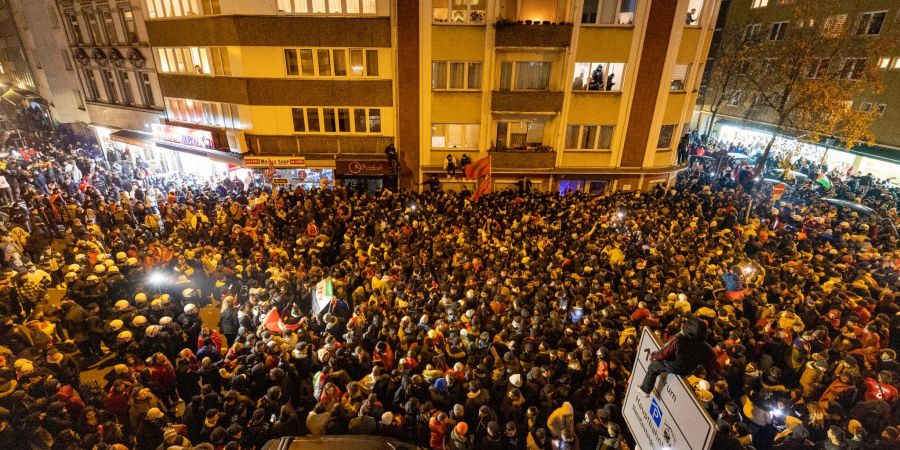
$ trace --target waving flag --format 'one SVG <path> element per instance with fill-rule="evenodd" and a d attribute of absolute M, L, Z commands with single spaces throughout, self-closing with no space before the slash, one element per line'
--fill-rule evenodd
<path fill-rule="evenodd" d="M 828 177 L 823 174 L 819 174 L 815 181 L 821 185 L 826 189 L 831 189 L 833 186 Z"/>
<path fill-rule="evenodd" d="M 266 316 L 263 322 L 265 327 L 268 331 L 280 333 L 286 330 L 295 330 L 304 324 L 305 318 L 300 321 L 299 323 L 291 325 L 286 324 L 282 321 L 281 316 L 277 308 L 273 307 Z"/>
<path fill-rule="evenodd" d="M 466 179 L 472 180 L 476 180 L 476 186 L 472 198 L 473 200 L 477 201 L 480 196 L 490 192 L 491 176 L 491 166 L 492 162 L 490 154 L 488 156 L 480 159 L 473 164 L 466 166 L 465 171 Z"/>

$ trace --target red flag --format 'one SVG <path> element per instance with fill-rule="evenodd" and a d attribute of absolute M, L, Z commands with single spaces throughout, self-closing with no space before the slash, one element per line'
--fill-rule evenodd
<path fill-rule="evenodd" d="M 266 316 L 263 322 L 265 327 L 268 331 L 280 333 L 286 330 L 295 330 L 302 325 L 303 321 L 293 325 L 284 324 L 277 308 L 273 307 L 269 313 Z"/>
<path fill-rule="evenodd" d="M 465 171 L 467 179 L 477 180 L 475 189 L 471 200 L 477 201 L 480 196 L 490 192 L 491 174 L 491 166 L 492 160 L 490 155 L 489 155 L 466 167 Z"/>

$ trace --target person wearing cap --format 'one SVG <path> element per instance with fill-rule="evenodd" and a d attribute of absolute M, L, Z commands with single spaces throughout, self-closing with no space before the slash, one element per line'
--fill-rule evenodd
<path fill-rule="evenodd" d="M 147 410 L 143 419 L 138 425 L 135 433 L 134 446 L 134 450 L 155 450 L 164 443 L 164 437 L 165 413 L 159 408 L 154 407 Z"/>
<path fill-rule="evenodd" d="M 149 388 L 137 386 L 131 392 L 128 404 L 128 413 L 130 423 L 134 430 L 149 417 L 154 420 L 159 420 L 163 419 L 167 409 L 159 399 L 153 394 Z"/>

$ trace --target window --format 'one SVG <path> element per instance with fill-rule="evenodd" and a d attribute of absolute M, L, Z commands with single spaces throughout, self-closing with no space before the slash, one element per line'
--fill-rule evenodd
<path fill-rule="evenodd" d="M 551 62 L 516 62 L 515 83 L 514 85 L 516 90 L 545 90 L 549 88 L 549 83 L 551 66 Z"/>
<path fill-rule="evenodd" d="M 95 101 L 99 99 L 99 89 L 97 83 L 95 74 L 93 70 L 89 68 L 86 68 L 83 70 L 84 82 L 87 89 L 87 96 L 89 100 Z"/>
<path fill-rule="evenodd" d="M 94 13 L 90 11 L 86 11 L 84 14 L 85 20 L 88 25 L 88 31 L 89 31 L 92 43 L 96 45 L 105 45 L 105 40 L 102 32 L 100 23 Z"/>
<path fill-rule="evenodd" d="M 796 0 L 779 0 L 779 5 L 783 5 L 794 4 Z"/>
<path fill-rule="evenodd" d="M 671 148 L 673 137 L 675 131 L 676 125 L 662 125 L 658 141 L 657 148 L 662 149 L 667 149 Z"/>
<path fill-rule="evenodd" d="M 457 62 L 435 61 L 432 64 L 432 89 L 437 90 L 449 89 L 454 90 L 481 90 L 482 62 Z"/>
<path fill-rule="evenodd" d="M 894 57 L 893 62 L 893 64 L 891 68 L 893 70 L 900 70 L 900 57 Z"/>
<path fill-rule="evenodd" d="M 886 11 L 881 11 L 877 12 L 872 12 L 862 13 L 859 18 L 855 31 L 855 35 L 860 36 L 868 35 L 872 36 L 880 34 L 880 32 L 884 23 L 886 15 Z"/>
<path fill-rule="evenodd" d="M 209 102 L 188 99 L 170 98 L 166 98 L 166 111 L 169 119 L 174 121 L 234 129 L 240 129 L 240 122 L 238 116 L 238 109 L 237 105 L 227 103 Z"/>
<path fill-rule="evenodd" d="M 705 0 L 689 0 L 687 10 L 687 14 L 685 20 L 685 24 L 688 26 L 700 26 L 700 19 Z"/>
<path fill-rule="evenodd" d="M 63 59 L 64 65 L 66 70 L 71 70 L 73 69 L 72 62 L 70 58 L 69 53 L 67 49 L 61 49 L 62 61 Z M 889 57 L 888 60 L 890 59 Z"/>
<path fill-rule="evenodd" d="M 210 56 L 211 49 L 203 47 L 182 47 L 178 48 L 157 48 L 160 64 L 160 72 L 167 73 L 177 73 L 199 75 L 209 75 L 214 74 Z M 221 53 L 225 53 L 225 49 L 214 48 L 221 58 Z M 219 68 L 224 72 L 224 66 Z M 224 63 L 220 60 L 220 64 Z"/>
<path fill-rule="evenodd" d="M 145 72 L 139 72 L 139 81 L 138 85 L 141 93 L 144 106 L 153 106 L 155 103 L 152 84 L 149 73 Z"/>
<path fill-rule="evenodd" d="M 119 103 L 119 100 L 116 88 L 115 80 L 112 71 L 108 70 L 102 70 L 104 84 L 105 90 L 106 88 L 107 100 L 110 103 Z"/>
<path fill-rule="evenodd" d="M 866 113 L 870 112 L 872 109 L 872 103 L 868 102 L 862 102 L 859 107 L 859 111 Z"/>
<path fill-rule="evenodd" d="M 84 45 L 84 40 L 78 20 L 77 16 L 73 13 L 67 14 L 70 31 L 73 41 L 77 45 Z"/>
<path fill-rule="evenodd" d="M 284 50 L 285 64 L 285 72 L 287 76 L 299 76 L 310 77 L 314 76 L 327 77 L 378 77 L 378 51 L 374 49 L 341 48 L 327 49 L 302 49 L 288 48 Z"/>
<path fill-rule="evenodd" d="M 742 103 L 742 95 L 743 95 L 742 91 L 736 91 L 732 93 L 727 102 L 729 106 L 740 106 Z"/>
<path fill-rule="evenodd" d="M 589 150 L 609 150 L 611 146 L 612 137 L 615 127 L 612 125 L 568 125 L 566 132 L 566 149 Z"/>
<path fill-rule="evenodd" d="M 673 71 L 672 78 L 670 84 L 670 90 L 675 91 L 684 91 L 686 88 L 686 82 L 687 78 L 690 68 L 691 64 L 675 64 Z"/>
<path fill-rule="evenodd" d="M 769 36 L 769 40 L 774 41 L 778 41 L 784 39 L 789 22 L 784 21 L 782 22 L 773 22 L 770 29 Z"/>
<path fill-rule="evenodd" d="M 752 0 L 751 5 L 751 9 L 762 8 L 767 6 L 769 0 Z"/>
<path fill-rule="evenodd" d="M 123 70 L 118 70 L 119 80 L 119 85 L 121 86 L 123 102 L 128 105 L 131 105 L 135 103 L 130 79 L 127 71 Z"/>
<path fill-rule="evenodd" d="M 147 7 L 149 18 L 154 19 L 154 18 L 177 17 L 204 15 L 203 6 L 203 2 L 196 0 L 146 0 Z M 211 2 L 209 6 L 213 6 L 215 2 Z M 216 12 L 213 9 L 210 13 Z"/>
<path fill-rule="evenodd" d="M 432 124 L 432 131 L 431 146 L 435 149 L 477 149 L 479 140 L 480 128 L 480 124 Z"/>
<path fill-rule="evenodd" d="M 762 24 L 756 23 L 753 24 L 750 24 L 745 27 L 744 38 L 743 40 L 746 42 L 753 41 L 758 34 Z"/>
<path fill-rule="evenodd" d="M 892 57 L 883 57 L 879 59 L 879 63 L 878 67 L 881 69 L 889 69 L 891 66 Z"/>
<path fill-rule="evenodd" d="M 822 79 L 826 77 L 830 63 L 830 58 L 814 58 L 810 63 L 805 74 L 806 78 L 813 79 Z"/>
<path fill-rule="evenodd" d="M 480 24 L 485 22 L 487 0 L 435 0 L 432 2 L 433 14 L 433 21 L 436 23 L 473 23 Z"/>
<path fill-rule="evenodd" d="M 310 14 L 377 14 L 377 0 L 278 0 L 277 5 L 279 13 Z"/>
<path fill-rule="evenodd" d="M 521 149 L 541 147 L 543 144 L 543 137 L 545 124 L 542 122 L 498 122 L 497 126 L 496 145 L 498 148 Z"/>
<path fill-rule="evenodd" d="M 106 36 L 106 41 L 110 43 L 117 43 L 121 42 L 118 36 L 112 16 L 109 10 L 103 9 L 98 12 L 98 17 L 102 20 L 103 24 L 104 31 Z"/>
<path fill-rule="evenodd" d="M 130 5 L 120 5 L 120 13 L 122 22 L 124 27 L 125 37 L 128 44 L 135 44 L 139 43 L 139 38 L 134 14 Z"/>
<path fill-rule="evenodd" d="M 613 24 L 628 25 L 633 23 L 634 14 L 636 5 L 636 0 L 584 0 L 581 21 L 584 24 Z"/>
<path fill-rule="evenodd" d="M 840 78 L 844 80 L 859 80 L 863 78 L 867 62 L 867 58 L 845 58 L 840 74 Z"/>
<path fill-rule="evenodd" d="M 291 109 L 294 133 L 317 133 L 321 132 L 347 134 L 353 133 L 360 134 L 381 133 L 381 119 L 380 108 L 347 108 L 341 107 L 337 108 L 327 107 L 322 108 L 316 107 L 296 107 Z"/>
<path fill-rule="evenodd" d="M 77 108 L 83 110 L 85 109 L 84 99 L 83 99 L 81 91 L 77 90 L 73 90 L 73 94 L 75 99 L 76 105 Z M 3 72 L 1 71 L 0 71 L 1 74 Z"/>
<path fill-rule="evenodd" d="M 823 38 L 836 38 L 842 35 L 848 16 L 847 14 L 828 16 L 823 23 L 822 34 Z"/>
<path fill-rule="evenodd" d="M 875 114 L 880 117 L 883 116 L 886 109 L 886 104 L 882 103 L 878 103 L 880 104 L 875 105 Z"/>
<path fill-rule="evenodd" d="M 595 62 L 593 63 L 576 63 L 575 66 L 573 83 L 572 87 L 573 91 L 621 91 L 625 63 Z"/>

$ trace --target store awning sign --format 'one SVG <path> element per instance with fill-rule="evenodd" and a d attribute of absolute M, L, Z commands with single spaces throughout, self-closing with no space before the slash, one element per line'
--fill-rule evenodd
<path fill-rule="evenodd" d="M 245 157 L 243 160 L 244 167 L 268 167 L 272 166 L 277 167 L 306 167 L 305 157 Z"/>
<path fill-rule="evenodd" d="M 347 175 L 382 175 L 392 173 L 392 168 L 390 164 L 387 160 L 337 160 L 335 168 L 338 174 Z"/>
<path fill-rule="evenodd" d="M 154 123 L 151 125 L 154 137 L 160 140 L 188 146 L 212 150 L 215 150 L 213 135 L 211 131 Z"/>

